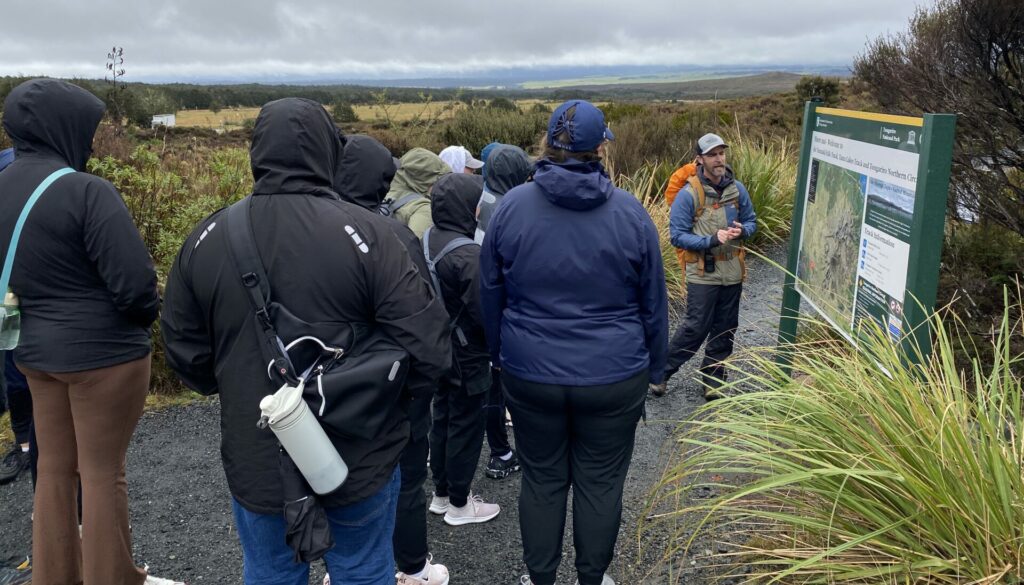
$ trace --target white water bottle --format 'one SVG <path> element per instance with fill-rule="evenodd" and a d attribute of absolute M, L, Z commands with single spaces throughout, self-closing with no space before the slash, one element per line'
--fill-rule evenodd
<path fill-rule="evenodd" d="M 17 296 L 8 289 L 4 297 L 2 306 L 0 306 L 0 350 L 12 350 L 17 346 L 20 336 L 21 322 L 19 302 Z"/>
<path fill-rule="evenodd" d="M 275 394 L 266 396 L 260 401 L 260 408 L 271 429 L 316 494 L 327 494 L 339 488 L 347 478 L 348 472 L 347 466 L 302 397 L 303 386 L 292 386 L 285 384 Z"/>

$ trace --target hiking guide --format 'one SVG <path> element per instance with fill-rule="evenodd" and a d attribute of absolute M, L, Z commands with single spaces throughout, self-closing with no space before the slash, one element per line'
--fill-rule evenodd
<path fill-rule="evenodd" d="M 687 298 L 685 317 L 670 341 L 668 362 L 663 383 L 650 385 L 654 396 L 663 396 L 667 391 L 667 382 L 697 351 L 706 339 L 705 356 L 700 369 L 706 400 L 720 397 L 718 390 L 726 380 L 726 373 L 722 362 L 732 354 L 735 331 L 738 325 L 739 305 L 745 273 L 745 251 L 741 242 L 756 231 L 756 216 L 747 190 L 734 176 L 732 169 L 726 163 L 727 145 L 719 135 L 708 133 L 697 140 L 696 172 L 690 173 L 687 165 L 673 176 L 674 181 L 686 175 L 686 181 L 671 204 L 670 225 L 671 243 L 682 251 L 686 274 Z"/>

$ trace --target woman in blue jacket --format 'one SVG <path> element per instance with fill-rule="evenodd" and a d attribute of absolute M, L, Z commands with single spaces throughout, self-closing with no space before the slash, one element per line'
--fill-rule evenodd
<path fill-rule="evenodd" d="M 582 585 L 614 584 L 605 572 L 612 559 L 621 516 L 623 487 L 633 450 L 635 428 L 643 412 L 648 383 L 661 382 L 667 357 L 667 300 L 658 234 L 648 214 L 632 194 L 614 187 L 600 162 L 604 143 L 613 138 L 599 109 L 586 101 L 574 100 L 561 105 L 550 117 L 543 155 L 530 182 L 509 191 L 493 215 L 482 246 L 481 283 L 484 322 L 494 363 L 500 366 L 523 472 L 519 509 L 525 561 L 530 574 L 522 582 L 543 585 L 554 583 L 560 559 L 568 490 L 572 486 L 577 577 Z"/>

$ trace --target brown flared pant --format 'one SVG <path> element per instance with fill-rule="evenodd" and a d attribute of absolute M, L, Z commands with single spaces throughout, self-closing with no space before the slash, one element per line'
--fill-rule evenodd
<path fill-rule="evenodd" d="M 151 357 L 147 357 L 114 366 L 72 373 L 46 373 L 18 365 L 27 377 L 33 401 L 33 414 L 39 451 L 38 474 L 34 503 L 33 540 L 33 585 L 140 585 L 146 580 L 145 572 L 134 565 L 129 522 L 125 462 L 128 445 L 143 409 L 150 378 Z M 82 529 L 79 537 L 77 494 L 79 478 L 82 486 Z"/>

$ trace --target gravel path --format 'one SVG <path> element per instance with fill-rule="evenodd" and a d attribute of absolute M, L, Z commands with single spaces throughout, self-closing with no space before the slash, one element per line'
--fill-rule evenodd
<path fill-rule="evenodd" d="M 128 475 L 135 554 L 139 563 L 148 563 L 154 575 L 184 580 L 191 584 L 241 584 L 241 552 L 234 530 L 229 497 L 219 457 L 219 402 L 213 400 L 146 414 L 140 422 L 128 454 Z M 616 558 L 608 572 L 621 584 L 669 582 L 667 565 L 658 562 L 667 543 L 668 533 L 647 534 L 638 547 L 636 527 L 647 495 L 662 474 L 672 445 L 669 439 L 678 423 L 704 402 L 693 378 L 693 369 L 702 356 L 697 356 L 673 379 L 668 396 L 648 400 L 648 421 L 639 425 L 634 457 L 625 488 L 624 515 Z M 498 482 L 483 477 L 487 451 L 485 446 L 474 491 L 503 506 L 499 518 L 483 525 L 448 527 L 439 516 L 428 515 L 429 540 L 435 560 L 449 566 L 453 585 L 517 584 L 523 572 L 517 510 L 519 474 Z M 744 291 L 737 342 L 740 347 L 774 344 L 780 300 L 781 276 L 778 270 L 753 258 Z M 9 561 L 30 551 L 31 484 L 26 475 L 14 483 L 0 488 L 0 561 Z M 681 576 L 681 583 L 702 583 L 707 581 L 700 568 L 711 543 L 698 542 L 693 558 L 672 558 L 673 580 Z M 574 583 L 571 519 L 567 522 L 566 544 L 558 584 Z M 311 583 L 319 584 L 324 568 L 316 563 Z M 784 251 L 776 248 L 770 255 L 777 261 L 784 257 Z"/>

